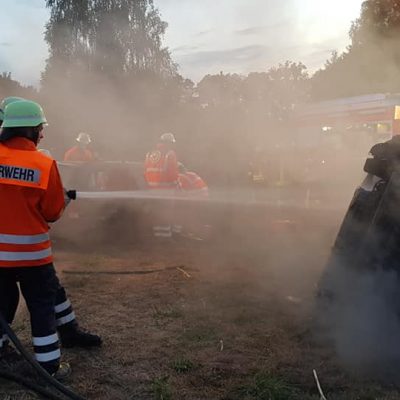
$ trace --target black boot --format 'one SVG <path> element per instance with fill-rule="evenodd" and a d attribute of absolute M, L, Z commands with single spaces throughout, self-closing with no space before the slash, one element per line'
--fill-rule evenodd
<path fill-rule="evenodd" d="M 61 342 L 61 345 L 65 348 L 79 347 L 83 348 L 100 347 L 102 343 L 100 336 L 89 333 L 84 331 L 80 329 L 77 323 L 67 324 L 58 328 L 59 337 Z"/>
<path fill-rule="evenodd" d="M 71 375 L 72 371 L 70 364 L 66 362 L 61 362 L 58 369 L 55 373 L 51 374 L 55 379 L 61 382 L 63 382 L 68 379 Z"/>

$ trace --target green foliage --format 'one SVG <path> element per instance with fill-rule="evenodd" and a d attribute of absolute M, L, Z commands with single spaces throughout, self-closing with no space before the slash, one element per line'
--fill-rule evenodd
<path fill-rule="evenodd" d="M 36 90 L 31 86 L 23 86 L 17 81 L 12 78 L 11 72 L 2 72 L 0 75 L 0 101 L 5 97 L 14 96 L 25 97 L 29 98 L 34 99 L 36 98 L 38 94 Z"/>
<path fill-rule="evenodd" d="M 57 137 L 48 137 L 48 146 L 68 148 L 72 144 L 75 132 L 84 131 L 90 132 L 94 139 L 94 144 L 101 154 L 103 148 L 107 158 L 141 159 L 155 140 L 165 129 L 171 115 L 175 115 L 189 83 L 177 74 L 176 67 L 162 41 L 167 25 L 162 19 L 152 0 L 49 0 L 45 3 L 50 10 L 50 19 L 47 25 L 45 36 L 49 49 L 49 56 L 45 70 L 42 74 L 42 98 L 48 120 L 52 127 L 57 127 Z"/>
<path fill-rule="evenodd" d="M 354 21 L 350 30 L 350 37 L 352 41 L 352 46 L 356 46 L 369 45 L 371 41 L 375 41 L 379 43 L 385 40 L 399 37 L 400 31 L 400 0 L 366 0 L 362 4 L 360 17 L 355 21 Z"/>
<path fill-rule="evenodd" d="M 175 319 L 183 317 L 183 315 L 182 311 L 176 308 L 170 307 L 172 306 L 167 306 L 162 308 L 155 306 L 153 308 L 153 316 L 156 320 L 171 319 Z"/>
<path fill-rule="evenodd" d="M 186 373 L 190 371 L 195 367 L 194 363 L 190 360 L 185 358 L 179 358 L 173 362 L 171 366 L 177 373 L 181 374 Z"/>
<path fill-rule="evenodd" d="M 395 93 L 400 91 L 400 48 L 398 44 L 400 37 L 400 0 L 368 0 L 363 2 L 359 18 L 353 22 L 350 32 L 351 45 L 340 55 L 334 52 L 323 68 L 315 74 L 312 80 L 312 92 L 314 100 L 371 93 Z"/>
<path fill-rule="evenodd" d="M 200 326 L 194 327 L 186 331 L 183 335 L 183 337 L 186 341 L 199 344 L 208 342 L 217 341 L 217 338 L 216 333 L 214 328 L 207 325 L 202 325 Z"/>
<path fill-rule="evenodd" d="M 293 103 L 303 102 L 308 99 L 308 85 L 309 77 L 306 66 L 300 62 L 299 63 L 288 61 L 272 68 L 265 72 L 257 72 L 251 73 L 247 76 L 242 76 L 235 74 L 229 74 L 207 75 L 200 81 L 197 87 L 201 102 L 216 107 L 224 107 L 241 104 L 245 107 L 250 106 L 254 107 L 255 103 L 262 104 L 265 112 L 272 111 L 272 117 L 276 117 L 273 111 L 283 111 L 290 108 Z"/>
<path fill-rule="evenodd" d="M 267 373 L 258 373 L 254 378 L 250 384 L 239 389 L 238 392 L 240 399 L 245 400 L 295 400 L 299 399 L 299 391 L 281 379 L 273 376 Z"/>
<path fill-rule="evenodd" d="M 152 387 L 153 395 L 155 400 L 171 400 L 172 398 L 172 391 L 169 382 L 169 376 L 164 376 L 166 377 L 162 377 L 154 379 L 152 383 Z"/>
<path fill-rule="evenodd" d="M 46 28 L 45 38 L 49 46 L 50 55 L 44 76 L 45 81 L 55 71 L 58 75 L 62 71 L 66 74 L 74 68 L 97 72 L 111 76 L 144 72 L 148 73 L 172 75 L 176 73 L 176 67 L 172 61 L 168 50 L 162 46 L 162 39 L 168 24 L 161 20 L 158 10 L 155 8 L 152 0 L 95 0 L 91 1 L 55 0 L 49 0 L 45 3 L 52 13 Z"/>

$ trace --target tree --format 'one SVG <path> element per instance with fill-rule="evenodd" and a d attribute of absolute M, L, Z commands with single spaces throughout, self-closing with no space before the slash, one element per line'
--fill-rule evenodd
<path fill-rule="evenodd" d="M 267 73 L 267 78 L 269 81 L 272 94 L 272 100 L 271 98 L 272 108 L 277 112 L 283 114 L 276 117 L 279 119 L 285 118 L 284 115 L 292 110 L 294 104 L 307 101 L 309 96 L 309 77 L 306 66 L 300 62 L 298 63 L 287 61 L 283 64 L 279 64 L 278 67 L 271 67 Z"/>
<path fill-rule="evenodd" d="M 162 39 L 168 24 L 161 20 L 158 10 L 154 7 L 153 0 L 83 0 L 78 2 L 73 0 L 47 0 L 46 5 L 51 9 L 51 16 L 46 28 L 45 38 L 49 46 L 50 56 L 47 63 L 44 79 L 55 69 L 58 75 L 61 69 L 67 74 L 74 67 L 93 72 L 101 72 L 110 76 L 118 76 L 122 74 L 143 73 L 152 73 L 158 75 L 174 75 L 176 71 L 176 65 L 172 62 L 168 49 L 162 47 Z"/>
<path fill-rule="evenodd" d="M 243 78 L 236 74 L 225 74 L 221 71 L 220 74 L 214 75 L 207 75 L 198 83 L 197 88 L 202 104 L 209 106 L 223 106 L 228 107 L 241 101 L 241 86 Z"/>
<path fill-rule="evenodd" d="M 272 67 L 266 72 L 255 72 L 251 73 L 247 76 L 242 76 L 235 74 L 229 74 L 207 75 L 200 81 L 197 87 L 200 96 L 201 102 L 209 105 L 229 107 L 233 105 L 242 104 L 243 108 L 253 108 L 259 103 L 266 113 L 270 107 L 280 108 L 283 111 L 291 108 L 292 104 L 307 101 L 309 94 L 309 77 L 306 66 L 299 62 L 286 61 L 285 63 Z"/>
<path fill-rule="evenodd" d="M 350 30 L 350 36 L 353 47 L 368 46 L 372 44 L 376 45 L 380 45 L 384 42 L 398 39 L 400 34 L 400 1 L 396 0 L 368 0 L 363 2 L 360 17 L 355 21 L 354 21 Z M 394 45 L 390 42 L 390 46 Z"/>
<path fill-rule="evenodd" d="M 398 44 L 400 37 L 400 0 L 367 0 L 362 4 L 360 17 L 353 22 L 349 34 L 351 43 L 345 52 L 340 55 L 333 53 L 331 59 L 327 61 L 323 69 L 315 74 L 312 81 L 314 99 L 320 99 L 380 92 L 400 92 L 400 48 Z"/>
<path fill-rule="evenodd" d="M 25 86 L 21 85 L 17 80 L 12 79 L 12 74 L 9 72 L 4 72 L 0 74 L 0 100 L 6 97 L 10 96 L 14 96 L 25 97 L 31 99 L 36 99 L 38 95 L 37 91 L 31 86 Z"/>
<path fill-rule="evenodd" d="M 246 76 L 220 73 L 213 75 L 207 75 L 200 81 L 195 90 L 198 94 L 197 102 L 199 111 L 194 117 L 196 122 L 191 124 L 190 135 L 186 138 L 189 157 L 191 163 L 196 161 L 198 169 L 211 179 L 215 181 L 226 182 L 233 182 L 242 179 L 247 180 L 247 165 L 256 147 L 270 147 L 276 142 L 284 142 L 286 132 L 289 137 L 292 132 L 289 125 L 294 104 L 306 102 L 309 98 L 309 77 L 305 64 L 287 61 L 264 72 L 253 72 Z M 212 160 L 212 163 L 205 163 L 204 160 Z M 229 173 L 226 171 L 229 164 Z"/>
<path fill-rule="evenodd" d="M 107 157 L 129 157 L 142 155 L 151 140 L 168 125 L 185 91 L 185 82 L 177 73 L 177 66 L 171 59 L 169 51 L 161 44 L 167 25 L 162 19 L 152 0 L 47 0 L 46 5 L 50 8 L 51 16 L 46 28 L 45 38 L 49 47 L 49 55 L 45 71 L 42 76 L 42 90 L 43 100 L 53 122 L 52 126 L 57 125 L 57 144 L 65 147 L 72 143 L 75 135 L 82 130 L 90 132 L 98 144 L 107 149 Z M 132 142 L 132 146 L 126 146 L 127 141 Z"/>

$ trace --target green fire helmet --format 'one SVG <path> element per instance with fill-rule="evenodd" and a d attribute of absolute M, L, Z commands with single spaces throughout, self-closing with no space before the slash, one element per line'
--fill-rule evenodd
<path fill-rule="evenodd" d="M 38 103 L 32 101 L 24 100 L 15 101 L 7 105 L 4 110 L 4 118 L 2 128 L 27 127 L 33 127 L 37 126 L 41 124 L 46 124 L 47 120 L 41 107 Z"/>
<path fill-rule="evenodd" d="M 0 109 L 4 110 L 7 105 L 12 103 L 16 101 L 19 101 L 24 100 L 26 99 L 19 97 L 11 96 L 3 99 L 0 104 Z"/>
<path fill-rule="evenodd" d="M 18 101 L 24 100 L 24 99 L 20 97 L 11 96 L 3 99 L 0 104 L 0 120 L 1 122 L 4 118 L 4 110 L 7 105 L 13 102 Z"/>

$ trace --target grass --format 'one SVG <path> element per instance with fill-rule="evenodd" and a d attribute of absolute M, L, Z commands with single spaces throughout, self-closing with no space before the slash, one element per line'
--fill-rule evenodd
<path fill-rule="evenodd" d="M 170 319 L 174 319 L 183 317 L 183 313 L 179 310 L 175 308 L 171 307 L 160 308 L 154 305 L 153 310 L 153 318 L 157 320 Z"/>
<path fill-rule="evenodd" d="M 105 256 L 97 254 L 91 254 L 89 255 L 84 255 L 80 257 L 79 264 L 82 267 L 93 267 L 101 265 L 107 265 L 107 260 L 108 262 L 109 258 Z"/>
<path fill-rule="evenodd" d="M 247 385 L 239 388 L 237 391 L 237 399 L 246 400 L 297 400 L 304 397 L 300 395 L 298 389 L 290 385 L 281 378 L 270 375 L 270 374 L 261 372 L 255 375 L 251 382 Z"/>
<path fill-rule="evenodd" d="M 18 335 L 22 332 L 26 331 L 28 329 L 29 323 L 27 319 L 26 318 L 22 318 L 19 316 L 14 322 L 12 326 L 12 328 L 17 335 Z"/>
<path fill-rule="evenodd" d="M 187 373 L 195 368 L 195 367 L 194 363 L 190 360 L 185 358 L 180 358 L 172 362 L 171 366 L 177 373 L 182 374 Z"/>
<path fill-rule="evenodd" d="M 175 320 L 183 317 L 183 314 L 181 310 L 174 308 L 169 306 L 161 308 L 156 306 L 153 306 L 153 311 L 152 316 L 154 319 L 157 326 L 163 326 L 166 324 L 170 323 L 171 320 Z"/>
<path fill-rule="evenodd" d="M 217 340 L 217 336 L 214 328 L 213 328 L 209 326 L 200 326 L 196 327 L 186 331 L 183 335 L 183 339 L 186 341 L 194 343 L 205 343 L 215 341 Z"/>
<path fill-rule="evenodd" d="M 250 314 L 247 312 L 242 311 L 235 316 L 233 317 L 232 322 L 235 326 L 241 326 L 250 324 L 254 323 L 254 315 Z"/>
<path fill-rule="evenodd" d="M 166 377 L 162 377 L 154 379 L 152 383 L 152 389 L 153 395 L 155 400 L 172 400 L 172 390 L 169 383 L 169 376 L 164 376 Z"/>

